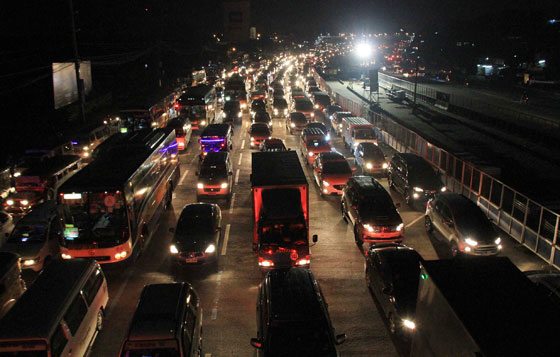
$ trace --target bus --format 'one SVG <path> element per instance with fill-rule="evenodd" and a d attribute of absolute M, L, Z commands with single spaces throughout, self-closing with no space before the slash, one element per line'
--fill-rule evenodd
<path fill-rule="evenodd" d="M 58 356 L 86 356 L 98 333 L 103 327 L 104 312 L 109 299 L 106 279 L 99 265 L 93 259 L 82 259 L 73 261 L 54 260 L 48 265 L 31 286 L 19 299 L 8 313 L 4 316 L 0 325 L 0 356 L 35 356 L 39 357 Z"/>
<path fill-rule="evenodd" d="M 186 90 L 178 99 L 175 104 L 175 109 L 181 114 L 186 115 L 188 119 L 190 119 L 193 131 L 201 129 L 215 120 L 217 108 L 217 95 L 214 87 L 206 85 L 197 85 Z"/>
<path fill-rule="evenodd" d="M 160 217 L 165 209 L 171 206 L 173 191 L 179 181 L 179 168 L 177 143 L 174 130 L 169 128 L 155 130 L 145 129 L 133 135 L 125 143 L 117 141 L 111 146 L 107 147 L 95 158 L 93 162 L 74 175 L 59 188 L 57 197 L 63 228 L 63 234 L 61 240 L 61 258 L 68 259 L 90 257 L 102 264 L 122 262 L 138 255 L 156 229 Z"/>

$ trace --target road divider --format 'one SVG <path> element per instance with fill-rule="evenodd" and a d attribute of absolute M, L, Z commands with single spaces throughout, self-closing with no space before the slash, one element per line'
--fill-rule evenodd
<path fill-rule="evenodd" d="M 178 185 L 182 185 L 184 180 L 185 180 L 185 179 L 189 172 L 188 168 L 183 174 L 180 179 Z"/>
<path fill-rule="evenodd" d="M 422 215 L 418 217 L 411 222 L 406 225 L 405 228 L 408 228 L 412 226 L 424 218 L 424 215 Z"/>

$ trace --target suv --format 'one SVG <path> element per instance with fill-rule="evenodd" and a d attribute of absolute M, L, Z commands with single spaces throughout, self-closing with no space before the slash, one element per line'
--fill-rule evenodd
<path fill-rule="evenodd" d="M 480 208 L 473 202 L 464 196 L 450 192 L 437 195 L 434 199 L 430 200 L 427 206 L 425 218 L 425 228 L 428 233 L 436 232 L 446 240 L 450 245 L 451 254 L 454 256 L 460 253 L 464 253 L 472 255 L 496 255 L 502 248 L 501 239 L 490 221 Z"/>
<path fill-rule="evenodd" d="M 222 123 L 220 124 L 211 124 L 206 127 L 201 134 L 199 139 L 200 149 L 199 162 L 210 152 L 221 152 L 233 150 L 233 130 L 231 125 Z"/>
<path fill-rule="evenodd" d="M 251 345 L 257 349 L 257 356 L 312 356 L 333 357 L 337 356 L 336 345 L 342 344 L 346 338 L 345 334 L 335 335 L 328 311 L 327 304 L 320 288 L 311 271 L 303 268 L 291 268 L 284 270 L 275 270 L 268 272 L 260 286 L 257 301 L 257 337 L 251 339 Z"/>
<path fill-rule="evenodd" d="M 373 143 L 367 142 L 359 143 L 354 151 L 355 157 L 355 162 L 356 166 L 360 167 L 362 174 L 378 174 L 385 175 L 388 167 L 385 156 L 383 152 L 379 146 Z"/>
<path fill-rule="evenodd" d="M 446 188 L 442 183 L 438 174 L 427 161 L 418 155 L 407 153 L 398 153 L 393 156 L 390 162 L 388 169 L 388 181 L 389 187 L 401 193 L 404 197 L 407 204 L 413 207 L 415 202 L 425 202 L 434 197 L 436 193 L 445 192 Z"/>
<path fill-rule="evenodd" d="M 318 186 L 320 195 L 340 195 L 347 182 L 352 177 L 353 172 L 348 162 L 344 156 L 337 152 L 328 151 L 320 153 L 313 164 L 313 176 Z"/>
<path fill-rule="evenodd" d="M 201 196 L 219 196 L 229 198 L 231 197 L 232 179 L 232 166 L 229 152 L 211 152 L 206 155 L 201 164 L 198 172 L 197 195 L 197 202 Z"/>
<path fill-rule="evenodd" d="M 303 130 L 301 138 L 301 153 L 303 157 L 308 165 L 312 165 L 316 158 L 320 153 L 327 152 L 331 152 L 331 145 L 325 140 L 325 136 L 324 132 L 320 129 L 316 128 L 307 128 Z"/>
<path fill-rule="evenodd" d="M 389 194 L 381 185 L 377 180 L 370 176 L 353 176 L 348 182 L 343 191 L 341 202 L 341 210 L 343 219 L 353 225 L 353 229 L 356 242 L 361 245 L 364 242 L 372 243 L 379 242 L 399 242 L 403 241 L 404 226 L 403 222 Z"/>

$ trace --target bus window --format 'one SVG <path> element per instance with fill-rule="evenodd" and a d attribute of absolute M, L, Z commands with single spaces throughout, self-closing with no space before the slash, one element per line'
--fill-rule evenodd
<path fill-rule="evenodd" d="M 75 335 L 78 329 L 86 314 L 88 309 L 81 295 L 82 294 L 78 294 L 66 312 L 64 318 L 72 334 Z"/>

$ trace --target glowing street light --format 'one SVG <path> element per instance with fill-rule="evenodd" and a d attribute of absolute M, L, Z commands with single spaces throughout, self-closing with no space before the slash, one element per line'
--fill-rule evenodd
<path fill-rule="evenodd" d="M 370 44 L 365 42 L 362 42 L 355 45 L 355 51 L 358 57 L 363 58 L 370 58 L 373 52 L 373 48 Z"/>

